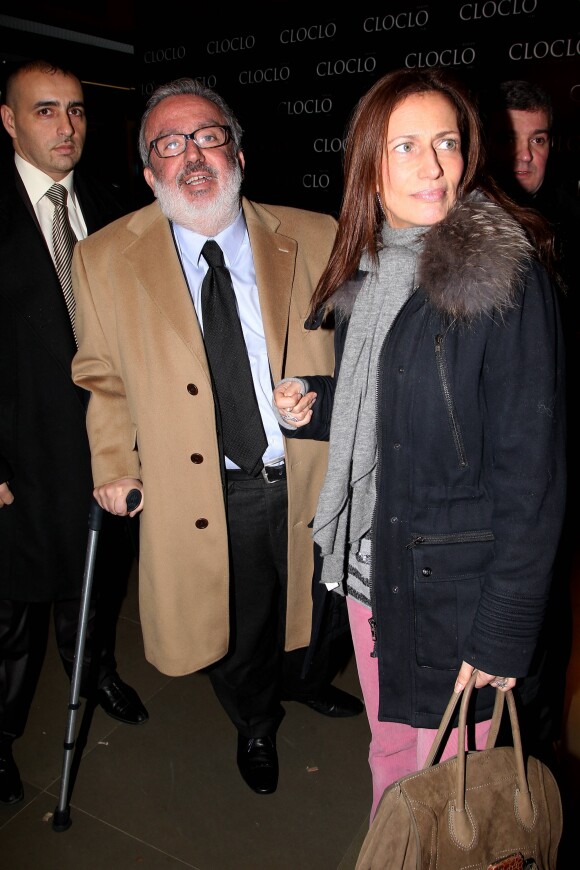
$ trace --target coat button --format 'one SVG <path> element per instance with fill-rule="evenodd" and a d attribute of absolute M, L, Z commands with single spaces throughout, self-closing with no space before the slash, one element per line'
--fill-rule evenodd
<path fill-rule="evenodd" d="M 402 374 L 403 374 L 405 370 L 403 366 L 400 366 L 398 370 L 399 373 Z"/>
<path fill-rule="evenodd" d="M 399 591 L 399 587 L 397 586 L 393 586 L 391 591 L 392 591 L 393 594 L 397 594 Z"/>
<path fill-rule="evenodd" d="M 422 574 L 424 577 L 428 577 L 431 576 L 432 572 L 432 570 L 430 567 L 426 567 L 422 569 Z"/>
<path fill-rule="evenodd" d="M 398 517 L 395 516 L 390 518 L 390 522 L 393 524 L 396 524 L 398 521 Z"/>
<path fill-rule="evenodd" d="M 203 456 L 199 453 L 195 453 L 191 455 L 190 459 L 192 463 L 197 464 L 201 464 L 204 460 Z"/>
<path fill-rule="evenodd" d="M 399 442 L 396 442 L 393 444 L 393 448 L 396 450 L 400 449 L 400 445 L 401 446 Z"/>
<path fill-rule="evenodd" d="M 198 529 L 205 529 L 209 526 L 209 521 L 205 518 L 200 518 L 196 520 L 195 524 Z"/>
<path fill-rule="evenodd" d="M 197 395 L 199 391 L 196 385 L 191 383 L 187 385 L 187 391 L 192 395 Z"/>

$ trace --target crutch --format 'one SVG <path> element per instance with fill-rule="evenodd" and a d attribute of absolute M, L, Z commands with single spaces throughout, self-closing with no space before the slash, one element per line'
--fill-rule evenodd
<path fill-rule="evenodd" d="M 88 537 L 78 625 L 70 690 L 67 721 L 65 734 L 61 784 L 58 803 L 53 816 L 52 829 L 57 832 L 66 831 L 72 824 L 68 799 L 71 766 L 73 761 L 76 738 L 76 715 L 80 706 L 79 699 L 88 619 L 98 539 L 102 524 L 104 512 L 93 497 L 91 501 L 88 521 L 89 533 Z M 140 504 L 141 492 L 137 489 L 133 489 L 127 494 L 126 503 L 129 513 Z"/>

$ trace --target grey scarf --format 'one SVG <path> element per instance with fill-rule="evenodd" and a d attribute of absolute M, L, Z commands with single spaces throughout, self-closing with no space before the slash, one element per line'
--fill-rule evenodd
<path fill-rule="evenodd" d="M 370 530 L 376 496 L 375 475 L 377 460 L 376 428 L 377 374 L 380 351 L 393 320 L 413 289 L 416 260 L 425 228 L 393 229 L 385 225 L 383 229 L 383 248 L 379 251 L 379 271 L 372 271 L 369 257 L 363 256 L 359 267 L 369 270 L 357 297 L 351 315 L 335 394 L 330 431 L 328 467 L 313 526 L 313 538 L 320 546 L 324 557 L 322 582 L 343 585 L 348 545 L 364 537 Z"/>

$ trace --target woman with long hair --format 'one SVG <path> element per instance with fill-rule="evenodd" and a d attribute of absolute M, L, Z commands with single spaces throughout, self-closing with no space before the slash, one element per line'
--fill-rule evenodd
<path fill-rule="evenodd" d="M 536 692 L 540 634 L 563 516 L 565 485 L 563 362 L 561 328 L 551 272 L 552 237 L 540 216 L 513 203 L 487 176 L 477 108 L 465 89 L 443 70 L 404 70 L 383 75 L 360 100 L 351 118 L 346 141 L 343 196 L 335 245 L 313 298 L 308 328 L 321 328 L 334 317 L 336 361 L 334 377 L 303 376 L 287 379 L 275 388 L 274 401 L 287 437 L 330 438 L 328 468 L 312 530 L 323 557 L 322 581 L 346 597 L 358 671 L 371 730 L 369 760 L 373 781 L 372 818 L 385 787 L 423 764 L 451 692 L 460 692 L 476 668 L 475 743 L 480 749 L 488 733 L 496 686 L 506 691 L 516 686 L 525 702 Z M 447 755 L 456 752 L 451 739 Z"/>

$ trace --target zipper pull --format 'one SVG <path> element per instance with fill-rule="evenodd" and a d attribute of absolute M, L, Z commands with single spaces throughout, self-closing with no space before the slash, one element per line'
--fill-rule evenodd
<path fill-rule="evenodd" d="M 369 657 L 375 658 L 377 657 L 376 644 L 377 640 L 376 619 L 372 616 L 368 621 L 370 626 L 371 636 L 373 643 L 373 649 Z"/>
<path fill-rule="evenodd" d="M 425 537 L 421 536 L 417 536 L 410 542 L 406 545 L 406 549 L 410 549 L 416 546 L 425 542 Z"/>

